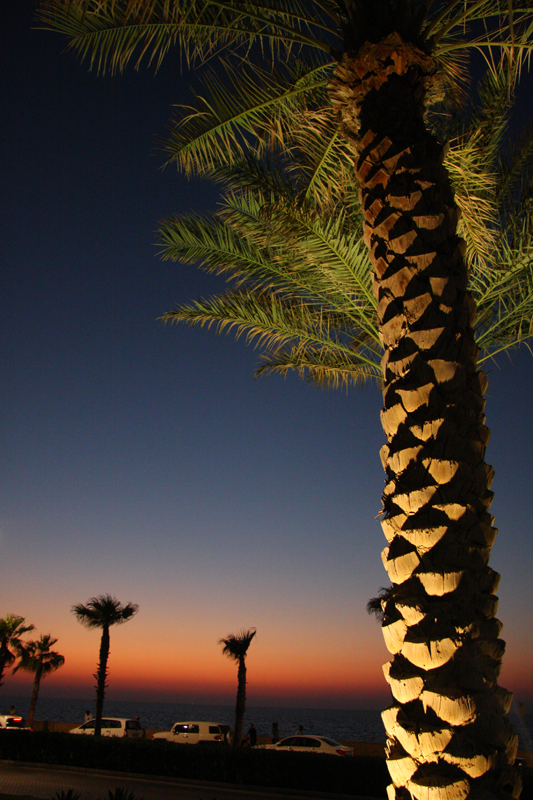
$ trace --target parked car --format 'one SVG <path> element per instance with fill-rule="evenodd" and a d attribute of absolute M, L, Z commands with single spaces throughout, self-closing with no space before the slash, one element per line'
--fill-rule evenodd
<path fill-rule="evenodd" d="M 353 755 L 353 748 L 341 744 L 327 737 L 317 736 L 298 735 L 285 738 L 274 744 L 256 746 L 260 748 L 272 750 L 283 751 L 322 753 L 341 756 L 348 755 Z"/>
<path fill-rule="evenodd" d="M 204 721 L 189 721 L 185 722 L 176 722 L 169 732 L 161 732 L 153 735 L 153 739 L 159 741 L 166 740 L 174 743 L 191 744 L 204 744 L 216 742 L 224 742 L 224 734 L 219 723 Z"/>
<path fill-rule="evenodd" d="M 115 718 L 109 718 L 107 717 L 102 719 L 101 735 L 112 737 L 144 738 L 145 732 L 137 719 Z M 80 726 L 70 730 L 71 734 L 94 734 L 95 726 L 95 719 L 92 719 Z"/>
<path fill-rule="evenodd" d="M 26 720 L 19 716 L 15 715 L 7 714 L 9 715 L 0 715 L 0 729 L 17 730 L 32 730 L 27 724 Z"/>

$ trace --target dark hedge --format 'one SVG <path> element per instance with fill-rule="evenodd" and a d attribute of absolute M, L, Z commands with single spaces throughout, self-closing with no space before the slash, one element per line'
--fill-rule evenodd
<path fill-rule="evenodd" d="M 312 754 L 271 752 L 267 750 L 235 749 L 220 745 L 191 746 L 148 740 L 109 738 L 42 732 L 0 731 L 0 759 L 61 765 L 216 782 L 357 795 L 384 798 L 389 778 L 384 759 L 376 757 L 338 757 Z"/>

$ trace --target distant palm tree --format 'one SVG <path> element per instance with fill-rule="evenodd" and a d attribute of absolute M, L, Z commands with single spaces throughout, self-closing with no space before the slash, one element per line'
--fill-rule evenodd
<path fill-rule="evenodd" d="M 24 634 L 35 630 L 33 625 L 24 626 L 25 618 L 17 615 L 8 614 L 5 619 L 0 619 L 0 686 L 2 686 L 2 681 L 5 668 L 12 665 L 16 659 L 21 638 Z"/>
<path fill-rule="evenodd" d="M 131 603 L 123 605 L 113 596 L 107 594 L 91 598 L 86 605 L 79 604 L 72 607 L 72 611 L 79 622 L 89 629 L 96 628 L 101 628 L 102 632 L 97 670 L 94 676 L 97 682 L 96 693 L 95 735 L 100 735 L 107 674 L 107 665 L 110 648 L 110 635 L 109 630 L 111 626 L 124 623 L 136 614 L 138 610 L 138 605 Z"/>
<path fill-rule="evenodd" d="M 247 652 L 251 642 L 256 634 L 256 629 L 252 628 L 246 631 L 242 631 L 237 634 L 230 634 L 225 638 L 219 639 L 219 644 L 224 646 L 222 653 L 238 663 L 238 685 L 236 699 L 235 720 L 233 738 L 233 746 L 240 746 L 242 735 L 242 731 L 246 700 L 246 666 L 245 661 Z"/>
<path fill-rule="evenodd" d="M 31 728 L 37 702 L 41 680 L 64 665 L 66 659 L 56 651 L 50 649 L 58 641 L 49 634 L 41 636 L 39 640 L 33 640 L 19 644 L 18 651 L 21 660 L 13 670 L 13 674 L 20 669 L 34 674 L 34 680 L 28 719 L 28 723 Z"/>
<path fill-rule="evenodd" d="M 389 588 L 383 587 L 380 588 L 378 596 L 369 599 L 366 605 L 367 613 L 375 616 L 378 622 L 383 623 L 387 615 L 386 612 L 386 605 L 388 601 L 394 594 L 394 586 L 387 587 Z"/>

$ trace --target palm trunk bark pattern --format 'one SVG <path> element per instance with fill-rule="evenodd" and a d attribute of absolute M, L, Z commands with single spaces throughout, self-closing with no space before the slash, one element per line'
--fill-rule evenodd
<path fill-rule="evenodd" d="M 518 797 L 521 785 L 512 767 L 518 740 L 506 718 L 512 696 L 497 684 L 504 647 L 496 617 L 498 576 L 487 564 L 496 532 L 489 510 L 493 472 L 483 459 L 489 435 L 484 416 L 485 376 L 479 371 L 473 331 L 474 304 L 467 290 L 467 270 L 463 257 L 464 245 L 457 235 L 458 211 L 443 160 L 445 152 L 424 125 L 424 98 L 436 70 L 432 59 L 394 34 L 378 44 L 367 44 L 355 55 L 346 54 L 330 86 L 331 100 L 340 112 L 344 130 L 353 147 L 367 242 L 371 255 L 381 334 L 384 348 L 382 422 L 387 441 L 381 453 L 387 480 L 383 494 L 382 525 L 388 545 L 383 552 L 384 564 L 394 588 L 386 605 L 382 632 L 393 659 L 383 668 L 395 700 L 382 715 L 388 736 L 389 798 L 424 800 Z"/>

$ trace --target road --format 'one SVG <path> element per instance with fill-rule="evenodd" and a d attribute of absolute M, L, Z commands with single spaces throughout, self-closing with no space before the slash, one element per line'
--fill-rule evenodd
<path fill-rule="evenodd" d="M 354 796 L 329 794 L 228 786 L 219 784 L 196 782 L 178 782 L 162 778 L 150 778 L 120 773 L 106 772 L 12 762 L 0 761 L 0 794 L 28 795 L 49 800 L 58 793 L 72 789 L 80 795 L 80 800 L 108 800 L 108 791 L 119 787 L 132 791 L 136 800 L 321 800 L 376 800 Z"/>

